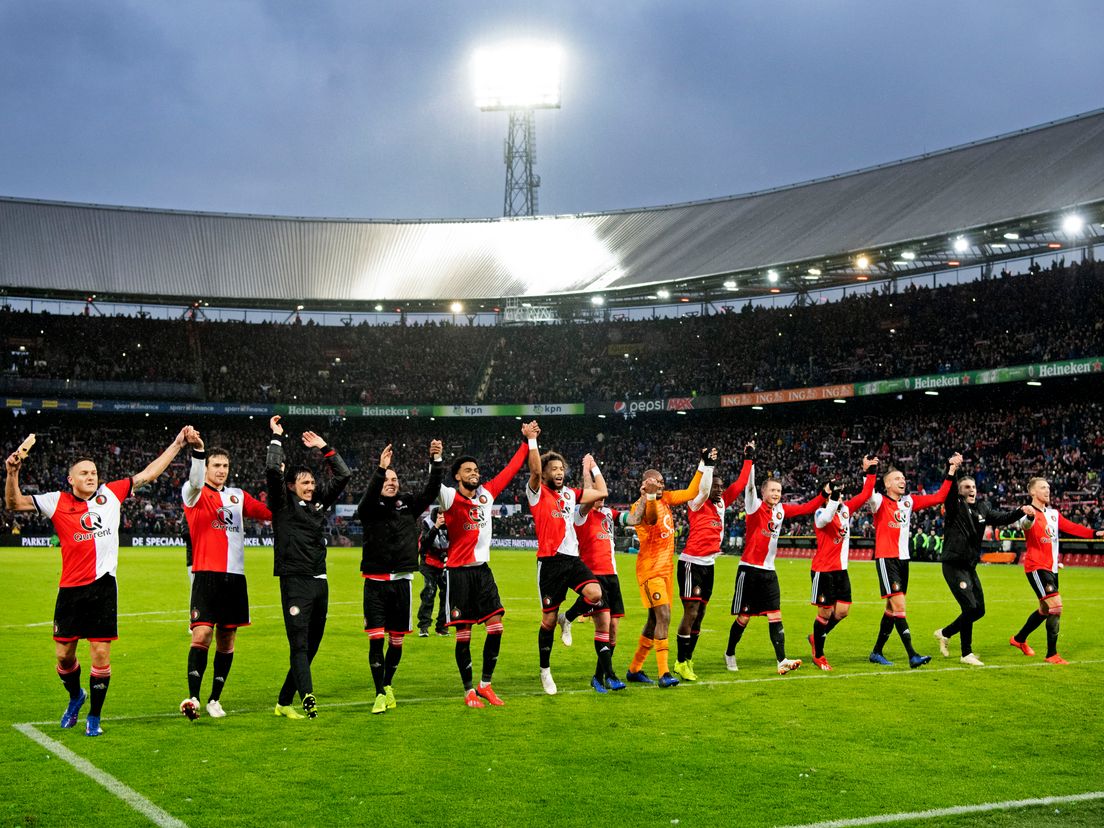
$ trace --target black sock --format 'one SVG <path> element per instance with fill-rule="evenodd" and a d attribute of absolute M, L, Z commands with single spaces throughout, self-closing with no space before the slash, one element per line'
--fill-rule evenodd
<path fill-rule="evenodd" d="M 567 610 L 565 614 L 568 621 L 573 622 L 580 616 L 591 609 L 590 605 L 580 595 L 576 599 L 572 606 Z"/>
<path fill-rule="evenodd" d="M 80 695 L 81 669 L 79 662 L 75 662 L 69 672 L 61 672 L 62 667 L 58 664 L 58 674 L 65 688 L 68 692 L 71 700 L 77 699 Z"/>
<path fill-rule="evenodd" d="M 694 655 L 695 650 L 699 640 L 699 635 L 698 631 L 692 631 L 687 644 L 687 652 L 686 656 L 687 660 L 692 660 Z"/>
<path fill-rule="evenodd" d="M 92 667 L 90 681 L 90 706 L 88 715 L 100 717 L 102 708 L 109 687 L 111 672 L 109 665 L 102 668 Z"/>
<path fill-rule="evenodd" d="M 730 656 L 734 656 L 736 647 L 740 640 L 746 627 L 739 622 L 738 617 L 733 623 L 730 629 L 728 644 L 726 651 L 726 655 Z"/>
<path fill-rule="evenodd" d="M 1044 622 L 1048 616 L 1044 615 L 1036 611 L 1030 615 L 1022 628 L 1013 638 L 1020 643 L 1026 643 L 1028 636 Z"/>
<path fill-rule="evenodd" d="M 1047 657 L 1049 657 L 1057 655 L 1057 644 L 1059 635 L 1060 623 L 1060 616 L 1056 615 L 1049 615 L 1046 620 L 1047 648 Z"/>
<path fill-rule="evenodd" d="M 894 624 L 906 651 L 910 659 L 918 655 L 912 644 L 912 639 L 910 630 L 908 624 L 907 617 L 895 617 Z"/>
<path fill-rule="evenodd" d="M 877 654 L 882 654 L 885 646 L 894 628 L 894 617 L 886 611 L 881 619 L 879 631 L 876 643 L 873 652 Z"/>
<path fill-rule="evenodd" d="M 384 693 L 385 675 L 384 642 L 383 638 L 372 638 L 369 642 L 369 663 L 375 689 L 377 695 L 381 695 Z"/>
<path fill-rule="evenodd" d="M 952 637 L 960 632 L 966 619 L 964 614 L 960 614 L 952 623 L 942 628 L 941 632 L 943 637 L 948 638 Z"/>
<path fill-rule="evenodd" d="M 777 661 L 781 662 L 786 659 L 785 650 L 785 637 L 783 623 L 780 621 L 771 621 L 768 625 L 768 631 L 770 639 L 774 647 Z"/>
<path fill-rule="evenodd" d="M 401 660 L 403 647 L 401 643 L 396 644 L 392 641 L 386 652 L 385 661 L 385 668 L 384 685 L 388 686 L 392 685 L 394 676 Z"/>
<path fill-rule="evenodd" d="M 833 615 L 830 618 L 825 628 L 824 633 L 826 637 L 839 623 L 843 619 L 838 618 Z"/>
<path fill-rule="evenodd" d="M 187 667 L 188 675 L 189 697 L 198 699 L 199 697 L 202 680 L 208 661 L 208 648 L 193 645 L 189 650 Z"/>
<path fill-rule="evenodd" d="M 539 665 L 542 669 L 550 667 L 550 656 L 553 644 L 554 632 L 552 629 L 546 629 L 542 626 L 539 630 L 538 635 L 539 661 Z"/>
<path fill-rule="evenodd" d="M 827 623 L 817 616 L 814 621 L 812 637 L 813 637 L 813 644 L 816 657 L 823 657 L 825 640 L 827 633 Z"/>
<path fill-rule="evenodd" d="M 211 692 L 209 699 L 215 701 L 219 700 L 232 665 L 234 653 L 232 651 L 225 653 L 216 650 L 213 667 L 213 682 Z"/>
<path fill-rule="evenodd" d="M 963 657 L 972 653 L 972 643 L 973 621 L 971 618 L 964 618 L 960 626 L 960 635 L 961 653 Z"/>
<path fill-rule="evenodd" d="M 594 640 L 594 647 L 597 657 L 597 663 L 594 676 L 600 681 L 609 676 L 613 676 L 612 659 L 612 652 L 608 640 L 608 636 L 601 639 L 598 636 L 603 634 L 596 633 Z"/>
<path fill-rule="evenodd" d="M 676 662 L 683 662 L 689 659 L 690 643 L 692 637 L 688 635 L 676 634 Z"/>
<path fill-rule="evenodd" d="M 488 633 L 485 640 L 483 651 L 483 663 L 482 668 L 481 681 L 485 683 L 491 683 L 499 655 L 502 637 L 501 633 Z"/>
<path fill-rule="evenodd" d="M 455 658 L 465 690 L 470 690 L 473 688 L 472 679 L 473 674 L 470 647 L 470 629 L 466 634 L 458 631 L 455 646 Z"/>

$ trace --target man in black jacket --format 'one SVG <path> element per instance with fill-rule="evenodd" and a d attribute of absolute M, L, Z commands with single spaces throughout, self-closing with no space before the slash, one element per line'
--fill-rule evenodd
<path fill-rule="evenodd" d="M 420 564 L 419 569 L 423 577 L 424 585 L 419 597 L 420 601 L 417 618 L 420 637 L 429 637 L 429 625 L 433 620 L 433 610 L 436 597 L 439 592 L 438 610 L 435 625 L 436 635 L 448 638 L 445 580 L 445 567 L 448 555 L 449 541 L 444 517 L 438 506 L 433 506 L 422 522 L 421 529 L 422 533 L 419 543 Z"/>
<path fill-rule="evenodd" d="M 961 663 L 973 666 L 985 666 L 972 650 L 972 637 L 973 623 L 985 615 L 983 591 L 976 569 L 982 554 L 981 546 L 986 526 L 1001 527 L 1012 523 L 1027 514 L 1027 507 L 1008 511 L 995 511 L 987 501 L 978 501 L 976 482 L 971 476 L 960 476 L 956 481 L 957 495 L 948 496 L 945 502 L 944 542 L 942 552 L 942 573 L 962 611 L 951 624 L 933 632 L 943 657 L 949 656 L 949 639 L 956 634 L 960 635 Z"/>
<path fill-rule="evenodd" d="M 361 568 L 364 579 L 363 601 L 364 627 L 370 642 L 369 661 L 376 692 L 372 713 L 379 714 L 396 706 L 392 682 L 402 654 L 403 637 L 412 631 L 413 604 L 411 586 L 414 572 L 418 567 L 419 518 L 438 496 L 442 478 L 442 442 L 434 439 L 429 446 L 431 462 L 429 477 L 422 492 L 416 496 L 408 492 L 400 492 L 397 474 L 391 467 L 393 453 L 391 444 L 383 448 L 378 466 L 358 507 L 357 514 L 364 528 Z M 390 644 L 384 657 L 384 637 L 389 636 Z"/>
<path fill-rule="evenodd" d="M 278 415 L 269 419 L 272 435 L 266 459 L 266 484 L 274 534 L 274 575 L 279 577 L 285 628 L 290 648 L 290 668 L 279 694 L 275 714 L 295 719 L 303 717 L 290 705 L 298 689 L 306 716 L 313 719 L 317 716 L 310 666 L 318 650 L 325 628 L 328 605 L 325 530 L 329 513 L 351 478 L 351 473 L 344 461 L 319 435 L 309 431 L 302 434 L 303 445 L 320 450 L 330 473 L 329 479 L 317 481 L 311 469 L 302 465 L 286 467 L 282 442 L 284 431 Z"/>

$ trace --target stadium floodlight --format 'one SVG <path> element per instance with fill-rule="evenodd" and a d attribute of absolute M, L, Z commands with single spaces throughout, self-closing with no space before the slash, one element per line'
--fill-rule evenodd
<path fill-rule="evenodd" d="M 1014 232 L 1007 232 L 1003 234 L 1003 238 L 1007 240 L 1011 240 L 1015 241 L 1020 239 L 1020 233 L 1012 231 Z"/>
<path fill-rule="evenodd" d="M 1080 234 L 1084 226 L 1084 220 L 1078 214 L 1069 214 L 1063 220 L 1062 225 L 1062 229 L 1066 234 L 1071 236 Z"/>
<path fill-rule="evenodd" d="M 382 312 L 384 307 L 380 304 L 376 304 L 373 309 L 377 312 Z"/>
<path fill-rule="evenodd" d="M 604 303 L 604 297 L 599 295 L 591 296 L 591 304 L 595 306 L 602 306 Z"/>
<path fill-rule="evenodd" d="M 659 299 L 663 299 L 665 300 L 670 298 L 670 292 L 665 289 L 660 289 L 656 292 Z"/>
<path fill-rule="evenodd" d="M 812 267 L 808 269 L 808 275 L 814 278 L 820 276 L 823 272 L 818 268 Z"/>
<path fill-rule="evenodd" d="M 860 269 L 865 269 L 869 267 L 870 261 L 868 257 L 864 255 L 860 255 L 855 262 L 856 267 Z"/>
<path fill-rule="evenodd" d="M 450 304 L 450 309 L 453 314 L 458 314 L 463 312 L 463 307 L 462 303 L 458 302 L 454 302 Z"/>
<path fill-rule="evenodd" d="M 768 270 L 767 275 L 768 281 L 772 283 L 776 283 L 779 279 L 779 275 L 776 270 L 770 269 L 772 270 Z"/>
<path fill-rule="evenodd" d="M 915 252 L 911 251 L 903 251 L 901 254 L 901 258 L 907 261 L 911 261 L 915 260 L 916 256 Z"/>
<path fill-rule="evenodd" d="M 723 283 L 723 287 L 730 290 L 734 290 L 737 289 L 737 282 L 731 279 L 727 280 Z"/>
<path fill-rule="evenodd" d="M 963 253 L 967 251 L 969 247 L 969 242 L 964 236 L 959 236 L 954 239 L 953 248 L 956 253 Z"/>
<path fill-rule="evenodd" d="M 522 109 L 559 108 L 561 104 L 561 79 L 562 51 L 558 45 L 528 41 L 503 43 L 497 47 L 478 49 L 473 56 L 475 103 L 482 111 L 508 111 Z"/>
<path fill-rule="evenodd" d="M 528 41 L 520 41 L 477 50 L 472 57 L 476 106 L 483 111 L 505 111 L 509 113 L 507 137 L 504 156 L 507 171 L 503 216 L 531 216 L 537 214 L 537 189 L 540 185 L 540 176 L 534 173 L 535 155 L 535 129 L 534 110 L 539 109 L 558 109 L 561 105 L 561 78 L 562 51 L 557 45 Z"/>

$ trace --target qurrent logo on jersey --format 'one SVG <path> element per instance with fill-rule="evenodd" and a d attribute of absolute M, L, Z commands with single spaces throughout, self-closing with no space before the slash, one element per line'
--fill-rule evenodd
<path fill-rule="evenodd" d="M 230 508 L 224 506 L 216 509 L 216 518 L 212 523 L 212 528 L 223 531 L 236 531 L 233 512 Z"/>
<path fill-rule="evenodd" d="M 772 536 L 780 531 L 781 527 L 781 521 L 773 518 L 769 521 L 766 531 L 764 533 Z"/>
<path fill-rule="evenodd" d="M 1044 540 L 1050 542 L 1058 538 L 1058 534 L 1054 527 L 1048 524 L 1044 531 Z"/>
<path fill-rule="evenodd" d="M 558 499 L 556 507 L 552 512 L 552 517 L 559 519 L 567 519 L 570 515 L 567 505 L 562 495 Z"/>
<path fill-rule="evenodd" d="M 905 526 L 909 516 L 909 510 L 898 508 L 893 511 L 891 523 L 888 525 L 892 528 L 901 528 Z"/>
<path fill-rule="evenodd" d="M 482 527 L 483 519 L 483 511 L 481 507 L 477 506 L 471 506 L 466 513 L 467 522 L 463 525 L 465 530 L 474 531 L 478 530 Z"/>
<path fill-rule="evenodd" d="M 80 542 L 90 540 L 97 537 L 102 537 L 110 534 L 112 530 L 103 528 L 103 521 L 101 515 L 95 512 L 87 512 L 81 516 L 79 521 L 80 525 L 85 531 L 74 533 L 74 541 Z"/>

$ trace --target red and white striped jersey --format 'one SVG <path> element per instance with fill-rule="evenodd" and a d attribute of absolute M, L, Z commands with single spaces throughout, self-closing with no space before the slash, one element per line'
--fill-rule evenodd
<path fill-rule="evenodd" d="M 688 504 L 689 533 L 686 545 L 678 559 L 709 566 L 714 563 L 723 543 L 725 510 L 743 493 L 752 469 L 752 461 L 744 460 L 738 479 L 728 486 L 717 501 L 708 500 L 712 483 L 714 467 L 700 464 L 699 469 L 702 475 L 697 496 Z"/>
<path fill-rule="evenodd" d="M 1048 570 L 1054 573 L 1058 573 L 1059 553 L 1059 534 L 1063 533 L 1081 538 L 1092 538 L 1094 534 L 1093 529 L 1069 521 L 1052 507 L 1041 510 L 1036 509 L 1036 518 L 1023 517 L 1014 526 L 1023 530 L 1025 534 L 1026 552 L 1023 560 L 1025 572 L 1030 573 L 1037 570 Z M 1043 516 L 1041 520 L 1037 515 L 1040 511 Z"/>
<path fill-rule="evenodd" d="M 744 551 L 741 560 L 741 564 L 763 569 L 774 570 L 774 562 L 777 550 L 777 543 L 784 521 L 789 518 L 812 513 L 824 503 L 823 495 L 818 495 L 811 500 L 800 504 L 777 504 L 772 508 L 759 499 L 755 488 L 754 469 L 748 475 L 748 482 L 745 490 L 746 536 Z"/>
<path fill-rule="evenodd" d="M 556 491 L 541 482 L 539 491 L 535 492 L 526 485 L 526 495 L 534 520 L 538 541 L 537 558 L 543 558 L 561 554 L 572 556 L 579 556 L 579 547 L 574 524 L 575 507 L 583 491 L 566 487 Z"/>
<path fill-rule="evenodd" d="M 33 495 L 32 499 L 38 512 L 51 520 L 60 541 L 62 557 L 62 570 L 59 587 L 87 586 L 104 575 L 115 575 L 117 569 L 122 502 L 130 495 L 132 488 L 131 477 L 100 485 L 90 499 L 83 500 L 68 492 L 55 492 Z"/>
<path fill-rule="evenodd" d="M 867 474 L 861 492 L 853 498 L 843 502 L 832 500 L 815 512 L 814 520 L 817 548 L 811 564 L 812 572 L 822 572 L 847 570 L 849 559 L 850 527 L 851 517 L 869 498 L 873 492 L 875 481 L 875 474 Z"/>
<path fill-rule="evenodd" d="M 909 545 L 911 518 L 912 512 L 943 503 L 951 489 L 952 479 L 947 477 L 938 491 L 931 495 L 906 495 L 898 501 L 879 493 L 872 494 L 868 502 L 872 513 L 875 530 L 875 558 L 897 558 L 901 560 L 910 560 Z"/>
<path fill-rule="evenodd" d="M 580 509 L 576 507 L 573 520 L 578 540 L 579 552 L 582 561 L 594 575 L 616 575 L 615 554 L 614 526 L 620 515 L 620 511 L 607 507 L 598 509 L 590 508 L 585 515 L 580 513 Z"/>
<path fill-rule="evenodd" d="M 193 548 L 193 572 L 202 571 L 244 574 L 244 517 L 270 522 L 272 516 L 268 507 L 239 488 L 225 487 L 219 490 L 205 483 L 205 459 L 192 456 L 189 478 L 182 488 L 182 497 Z"/>
<path fill-rule="evenodd" d="M 502 472 L 486 484 L 478 486 L 470 499 L 452 487 L 442 485 L 438 498 L 449 537 L 449 553 L 446 568 L 456 568 L 476 565 L 489 562 L 492 537 L 492 510 L 495 499 L 518 473 L 527 459 L 529 449 L 526 441 L 518 450 Z"/>

